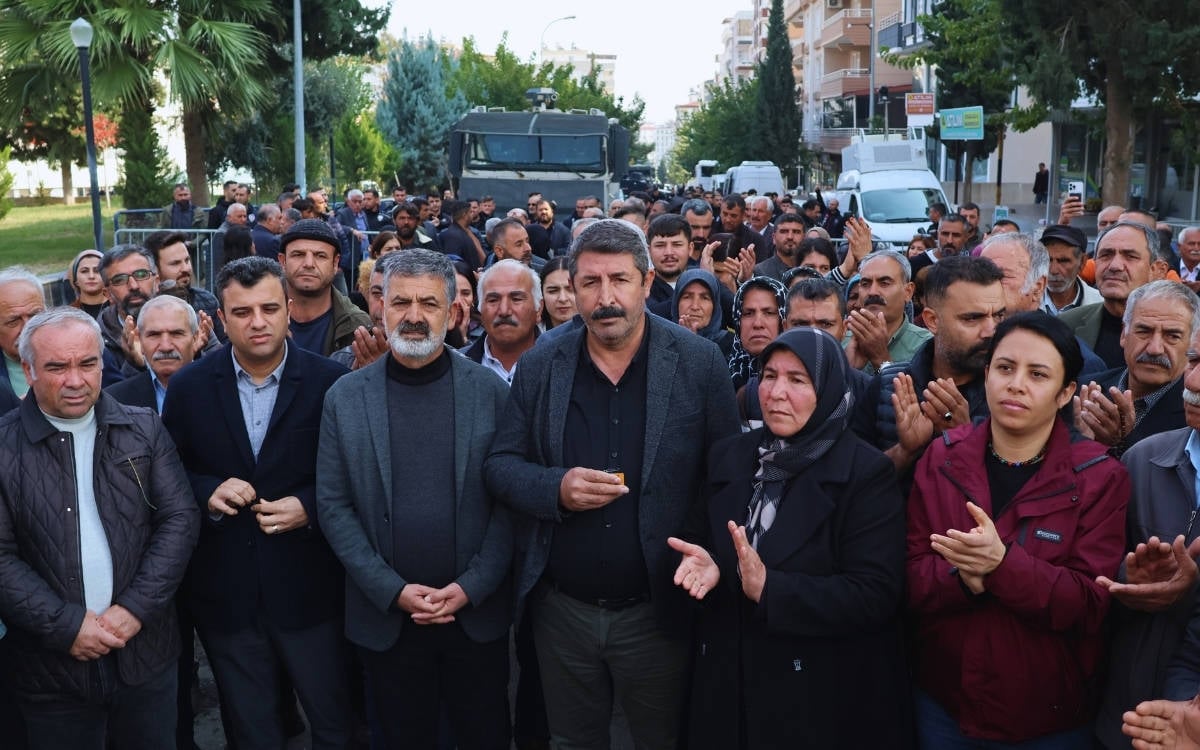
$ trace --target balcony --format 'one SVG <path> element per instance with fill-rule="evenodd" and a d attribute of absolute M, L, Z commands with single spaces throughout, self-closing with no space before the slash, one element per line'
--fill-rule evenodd
<path fill-rule="evenodd" d="M 822 26 L 821 43 L 822 47 L 841 46 L 853 46 L 870 47 L 870 27 L 872 19 L 872 11 L 868 8 L 842 10 L 827 19 Z"/>
<path fill-rule="evenodd" d="M 801 9 L 801 0 L 786 0 L 784 7 L 784 15 L 785 21 L 796 27 L 802 27 L 804 22 L 804 15 Z"/>
<path fill-rule="evenodd" d="M 880 49 L 884 49 L 895 50 L 903 47 L 902 22 L 901 14 L 894 13 L 880 20 L 880 29 L 878 33 L 878 44 Z"/>
<path fill-rule="evenodd" d="M 858 128 L 816 128 L 803 130 L 803 141 L 816 147 L 815 150 L 829 154 L 840 154 L 843 147 L 850 145 L 852 137 L 860 132 Z"/>
<path fill-rule="evenodd" d="M 821 98 L 826 99 L 835 98 L 850 94 L 866 94 L 869 88 L 870 71 L 865 68 L 846 68 L 826 73 L 821 79 Z"/>

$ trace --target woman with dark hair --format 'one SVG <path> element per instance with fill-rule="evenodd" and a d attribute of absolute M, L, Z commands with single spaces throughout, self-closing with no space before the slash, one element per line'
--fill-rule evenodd
<path fill-rule="evenodd" d="M 456 273 L 458 294 L 454 303 L 460 307 L 460 312 L 454 319 L 458 321 L 453 330 L 448 332 L 447 345 L 457 348 L 470 344 L 480 337 L 484 332 L 476 300 L 476 274 L 467 263 L 460 259 L 453 259 L 452 263 Z"/>
<path fill-rule="evenodd" d="M 234 260 L 251 256 L 255 254 L 254 246 L 251 231 L 247 226 L 235 225 L 226 230 L 222 247 L 223 251 L 223 256 L 222 266 Z"/>
<path fill-rule="evenodd" d="M 103 279 L 98 268 L 104 254 L 94 249 L 88 249 L 82 251 L 75 256 L 68 272 L 68 280 L 75 293 L 75 298 L 69 305 L 82 310 L 95 318 L 108 300 Z"/>
<path fill-rule="evenodd" d="M 667 544 L 684 555 L 673 580 L 692 596 L 703 601 L 695 660 L 689 747 L 717 750 L 783 748 L 904 748 L 910 745 L 908 685 L 901 632 L 904 544 L 903 504 L 890 460 L 848 429 L 854 404 L 849 388 L 850 369 L 839 342 L 822 330 L 802 327 L 787 331 L 763 349 L 760 394 L 765 426 L 718 442 L 710 453 L 705 518 L 691 521 L 695 544 L 671 537 Z"/>
<path fill-rule="evenodd" d="M 676 282 L 670 309 L 670 320 L 717 344 L 726 359 L 730 356 L 733 346 L 733 334 L 724 327 L 720 301 L 720 283 L 711 272 L 698 268 L 694 268 L 683 272 Z"/>
<path fill-rule="evenodd" d="M 990 417 L 978 425 L 962 425 L 933 440 L 917 465 L 908 506 L 907 574 L 920 747 L 937 749 L 1010 747 L 1068 749 L 1092 748 L 1094 682 L 1104 646 L 1103 627 L 1110 593 L 1095 578 L 1115 576 L 1125 551 L 1124 527 L 1130 484 L 1125 468 L 1098 443 L 1070 438 L 1070 408 L 1083 358 L 1073 332 L 1058 319 L 1039 311 L 1012 316 L 996 327 L 984 381 Z M 898 421 L 907 418 L 929 435 L 933 424 L 924 416 L 909 383 L 893 396 Z"/>
<path fill-rule="evenodd" d="M 541 315 L 542 330 L 548 330 L 571 320 L 577 313 L 574 294 L 570 280 L 568 268 L 569 256 L 557 256 L 547 261 L 539 272 L 542 289 L 543 307 Z"/>
<path fill-rule="evenodd" d="M 384 230 L 379 232 L 371 242 L 369 250 L 369 258 L 376 259 L 385 254 L 396 251 L 401 249 L 401 245 L 396 232 L 389 230 Z"/>
<path fill-rule="evenodd" d="M 787 290 L 781 282 L 767 276 L 755 276 L 743 283 L 734 295 L 732 327 L 734 332 L 734 341 L 729 360 L 729 368 L 735 390 L 744 387 L 758 372 L 758 356 L 766 345 L 775 339 L 782 330 L 786 316 Z"/>

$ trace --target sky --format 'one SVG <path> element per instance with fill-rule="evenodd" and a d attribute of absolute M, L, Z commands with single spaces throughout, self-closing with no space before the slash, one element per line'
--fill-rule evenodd
<path fill-rule="evenodd" d="M 576 46 L 600 54 L 617 54 L 615 74 L 616 94 L 628 101 L 638 92 L 646 102 L 645 123 L 658 123 L 674 119 L 674 105 L 689 101 L 689 90 L 714 77 L 716 56 L 721 48 L 721 21 L 739 10 L 752 8 L 750 1 L 740 4 L 733 0 L 689 0 L 680 4 L 654 0 L 594 2 L 532 2 L 528 0 L 450 0 L 444 3 L 402 3 L 394 1 L 387 31 L 398 38 L 416 39 L 431 32 L 434 38 L 458 45 L 463 37 L 473 36 L 480 51 L 491 53 L 507 31 L 507 46 L 521 58 L 534 61 L 543 31 L 547 48 Z M 554 18 L 575 15 L 575 20 L 563 20 L 546 27 Z"/>

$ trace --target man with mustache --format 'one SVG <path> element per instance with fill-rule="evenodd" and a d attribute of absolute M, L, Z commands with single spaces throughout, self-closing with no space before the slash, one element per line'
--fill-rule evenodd
<path fill-rule="evenodd" d="M 1140 223 L 1123 219 L 1102 232 L 1097 240 L 1095 253 L 1096 285 L 1103 299 L 1101 303 L 1086 305 L 1064 313 L 1059 317 L 1112 368 L 1124 367 L 1125 361 L 1122 341 L 1124 328 L 1122 319 L 1125 312 L 1126 301 L 1132 292 L 1151 280 L 1152 268 L 1159 251 L 1159 239 L 1155 230 Z"/>
<path fill-rule="evenodd" d="M 720 438 L 738 432 L 738 418 L 727 364 L 717 345 L 644 310 L 654 276 L 644 235 L 626 221 L 606 219 L 587 226 L 573 243 L 569 269 L 582 324 L 527 352 L 519 367 L 485 467 L 488 488 L 517 514 L 517 612 L 528 599 L 553 746 L 608 747 L 613 701 L 619 698 L 638 747 L 675 748 L 689 672 L 692 607 L 686 594 L 671 583 L 678 560 L 665 541 L 680 532 L 698 492 L 710 447 Z"/>
<path fill-rule="evenodd" d="M 383 322 L 388 331 L 389 355 L 346 376 L 329 390 L 321 422 L 316 495 L 321 530 L 346 569 L 345 634 L 361 655 L 381 747 L 436 748 L 442 711 L 447 710 L 456 745 L 464 750 L 507 750 L 511 733 L 508 703 L 508 634 L 512 619 L 510 566 L 514 547 L 509 512 L 488 493 L 483 480 L 483 463 L 504 407 L 508 389 L 493 373 L 447 349 L 443 340 L 452 322 L 457 277 L 450 261 L 441 253 L 417 249 L 387 254 L 377 263 L 383 274 Z M 519 261 L 503 260 L 496 268 L 509 264 L 528 271 Z"/>
<path fill-rule="evenodd" d="M 800 260 L 797 256 L 798 249 L 805 238 L 805 223 L 798 215 L 785 214 L 776 219 L 772 233 L 773 247 L 773 256 L 755 265 L 754 276 L 768 276 L 782 282 L 784 273 L 797 265 Z"/>
<path fill-rule="evenodd" d="M 370 317 L 334 287 L 334 278 L 339 272 L 340 243 L 333 229 L 321 219 L 303 219 L 294 224 L 281 236 L 279 262 L 284 270 L 288 295 L 289 328 L 293 342 L 302 348 L 326 357 L 351 343 L 359 326 L 370 327 Z"/>
<path fill-rule="evenodd" d="M 1075 227 L 1060 225 L 1053 225 L 1046 228 L 1040 239 L 1049 254 L 1050 264 L 1042 307 L 1048 314 L 1056 315 L 1083 306 L 1102 302 L 1103 298 L 1095 288 L 1084 282 L 1080 275 L 1086 256 L 1087 239 L 1083 232 Z"/>
<path fill-rule="evenodd" d="M 1110 453 L 1118 457 L 1133 444 L 1146 437 L 1183 426 L 1182 377 L 1188 361 L 1196 299 L 1195 294 L 1176 282 L 1162 280 L 1149 283 L 1134 290 L 1127 301 L 1121 336 L 1125 365 L 1097 375 L 1077 396 L 1077 425 L 1084 436 L 1110 446 Z"/>
<path fill-rule="evenodd" d="M 196 312 L 185 300 L 169 295 L 163 295 L 152 298 L 142 306 L 137 319 L 137 338 L 148 368 L 143 372 L 104 389 L 122 404 L 149 408 L 160 414 L 170 378 L 183 367 L 192 362 L 199 349 L 199 320 Z"/>
<path fill-rule="evenodd" d="M 890 363 L 880 370 L 862 407 L 868 412 L 859 416 L 863 434 L 875 433 L 866 438 L 888 454 L 899 471 L 909 469 L 935 435 L 989 414 L 982 380 L 994 330 L 1006 314 L 1002 272 L 990 259 L 951 255 L 932 266 L 926 277 L 926 305 L 922 313 L 927 328 L 933 335 L 908 362 Z"/>
<path fill-rule="evenodd" d="M 861 308 L 848 314 L 846 323 L 850 336 L 846 343 L 847 356 L 853 367 L 874 375 L 886 362 L 906 362 L 933 336 L 930 332 L 912 323 L 906 315 L 906 304 L 911 301 L 914 288 L 909 260 L 903 253 L 890 249 L 873 252 L 865 256 L 859 265 Z"/>
<path fill-rule="evenodd" d="M 420 208 L 412 203 L 405 202 L 396 205 L 393 211 L 392 218 L 402 249 L 417 247 L 425 249 L 437 249 L 437 244 L 434 238 L 418 228 L 420 221 Z"/>
<path fill-rule="evenodd" d="M 534 346 L 538 332 L 537 324 L 540 319 L 542 300 L 540 280 L 536 272 L 518 260 L 508 258 L 497 262 L 483 271 L 478 282 L 478 305 L 485 334 L 461 351 L 470 359 L 493 371 L 507 383 L 511 383 L 521 356 Z"/>
<path fill-rule="evenodd" d="M 1154 434 L 1148 432 L 1122 456 L 1133 487 L 1127 513 L 1128 558 L 1116 576 L 1100 579 L 1115 600 L 1109 619 L 1112 629 L 1111 662 L 1096 725 L 1096 735 L 1103 748 L 1129 748 L 1130 739 L 1121 731 L 1124 712 L 1142 716 L 1162 716 L 1168 704 L 1156 700 L 1189 701 L 1197 695 L 1200 636 L 1200 618 L 1193 599 L 1198 570 L 1193 559 L 1200 551 L 1200 524 L 1195 523 L 1197 500 L 1197 465 L 1200 461 L 1200 316 L 1200 302 L 1194 294 L 1175 282 L 1157 281 L 1135 291 L 1128 301 L 1131 327 L 1127 336 L 1128 348 L 1142 351 L 1133 358 L 1186 358 L 1175 367 L 1182 373 L 1144 419 L 1151 419 L 1154 408 L 1178 414 L 1174 426 Z M 1130 367 L 1131 383 L 1156 375 L 1137 374 Z M 1167 345 L 1182 331 L 1184 343 Z M 1153 370 L 1143 362 L 1139 373 Z M 1159 338 L 1165 343 L 1141 343 Z M 1142 700 L 1159 704 L 1142 707 Z"/>

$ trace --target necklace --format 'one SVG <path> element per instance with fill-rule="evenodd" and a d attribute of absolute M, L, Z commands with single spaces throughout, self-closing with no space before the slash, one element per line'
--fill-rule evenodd
<path fill-rule="evenodd" d="M 1033 465 L 1040 463 L 1044 459 L 1048 445 L 1044 445 L 1036 455 L 1029 459 L 1022 461 L 1010 461 L 1000 456 L 996 451 L 993 444 L 989 441 L 988 446 L 991 456 L 998 461 L 1001 465 L 1011 467 L 1017 467 Z"/>

